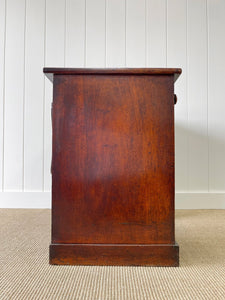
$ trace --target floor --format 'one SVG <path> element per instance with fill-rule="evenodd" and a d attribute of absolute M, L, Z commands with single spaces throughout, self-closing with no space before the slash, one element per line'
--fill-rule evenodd
<path fill-rule="evenodd" d="M 110 267 L 60 266 L 52 266 L 48 264 L 48 249 L 50 238 L 50 209 L 0 209 L 0 300 L 14 299 L 18 300 L 41 299 L 88 299 L 92 300 L 121 299 L 152 299 L 156 300 L 165 299 L 186 299 L 190 300 L 205 299 L 225 299 L 225 210 L 176 210 L 176 239 L 180 247 L 180 268 L 132 267 Z"/>

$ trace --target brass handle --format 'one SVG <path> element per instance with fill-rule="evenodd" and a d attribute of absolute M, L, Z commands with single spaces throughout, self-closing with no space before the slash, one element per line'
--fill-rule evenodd
<path fill-rule="evenodd" d="M 178 103 L 177 102 L 177 96 L 178 95 L 174 94 L 174 104 Z"/>

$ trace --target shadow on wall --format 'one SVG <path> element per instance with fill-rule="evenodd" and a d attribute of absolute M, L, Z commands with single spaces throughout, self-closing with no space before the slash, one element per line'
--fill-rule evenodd
<path fill-rule="evenodd" d="M 221 129 L 219 130 L 214 129 L 214 134 L 207 134 L 207 128 L 199 128 L 199 120 L 196 124 L 192 123 L 188 128 L 177 121 L 175 123 L 175 161 L 176 165 L 175 169 L 176 185 L 176 192 L 224 192 L 225 188 L 225 135 L 222 131 L 222 126 L 217 126 Z"/>

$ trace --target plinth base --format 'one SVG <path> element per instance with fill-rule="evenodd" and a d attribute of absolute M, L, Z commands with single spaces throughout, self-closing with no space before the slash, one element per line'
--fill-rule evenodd
<path fill-rule="evenodd" d="M 153 244 L 149 245 L 145 244 L 144 245 L 126 244 L 50 244 L 50 264 L 59 265 L 103 265 L 126 266 L 179 266 L 179 247 L 177 243 L 173 244 Z"/>

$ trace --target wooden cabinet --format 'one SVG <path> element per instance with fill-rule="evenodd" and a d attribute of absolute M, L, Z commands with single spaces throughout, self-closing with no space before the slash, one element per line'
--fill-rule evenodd
<path fill-rule="evenodd" d="M 44 68 L 44 72 L 53 82 L 52 126 L 53 132 L 52 161 L 52 239 L 50 247 L 50 264 L 106 265 L 134 265 L 177 266 L 179 262 L 179 249 L 174 237 L 174 82 L 181 72 L 180 69 L 89 69 Z"/>

